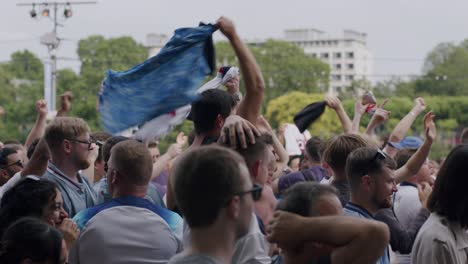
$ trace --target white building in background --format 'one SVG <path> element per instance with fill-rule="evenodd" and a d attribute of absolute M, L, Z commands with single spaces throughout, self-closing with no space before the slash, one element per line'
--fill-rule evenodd
<path fill-rule="evenodd" d="M 285 40 L 293 43 L 303 48 L 305 53 L 317 58 L 330 65 L 330 88 L 335 91 L 339 91 L 346 87 L 350 86 L 353 80 L 364 79 L 369 80 L 372 73 L 372 55 L 366 44 L 366 40 L 367 34 L 351 30 L 344 30 L 342 37 L 329 37 L 325 32 L 315 29 L 290 29 L 285 31 Z"/>
<path fill-rule="evenodd" d="M 342 37 L 331 37 L 324 32 L 313 28 L 307 29 L 291 29 L 285 30 L 283 40 L 296 44 L 303 49 L 305 53 L 321 60 L 330 65 L 330 84 L 329 89 L 336 91 L 340 91 L 351 85 L 352 81 L 362 79 L 371 80 L 371 76 L 373 71 L 372 54 L 367 47 L 366 42 L 367 34 L 351 30 L 344 30 Z M 247 41 L 255 45 L 261 45 L 264 41 L 259 40 Z M 313 73 L 316 74 L 323 74 L 321 73 Z"/>
<path fill-rule="evenodd" d="M 148 57 L 152 57 L 157 54 L 159 53 L 159 52 L 162 48 L 166 44 L 168 40 L 168 36 L 164 34 L 160 34 L 152 33 L 146 35 L 146 46 L 148 49 Z"/>

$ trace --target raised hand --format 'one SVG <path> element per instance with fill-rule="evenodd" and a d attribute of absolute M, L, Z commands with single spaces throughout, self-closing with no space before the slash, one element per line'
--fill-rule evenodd
<path fill-rule="evenodd" d="M 228 39 L 234 36 L 236 33 L 235 27 L 232 21 L 229 19 L 223 16 L 221 16 L 217 21 L 215 25 L 221 30 L 221 31 Z"/>
<path fill-rule="evenodd" d="M 63 236 L 68 248 L 70 249 L 78 238 L 80 234 L 80 231 L 77 225 L 73 220 L 69 218 L 65 218 L 62 222 L 57 228 L 62 232 Z"/>
<path fill-rule="evenodd" d="M 176 141 L 176 143 L 180 145 L 182 147 L 184 147 L 186 145 L 188 141 L 188 137 L 186 136 L 185 136 L 184 132 L 180 132 L 177 136 Z"/>
<path fill-rule="evenodd" d="M 37 114 L 41 116 L 46 116 L 48 112 L 47 106 L 47 102 L 43 99 L 41 99 L 37 101 L 35 106 Z"/>
<path fill-rule="evenodd" d="M 433 112 L 428 112 L 424 117 L 424 121 L 423 119 L 424 124 L 424 128 L 425 132 L 426 140 L 430 140 L 432 143 L 436 138 L 437 134 L 437 130 L 434 122 L 435 114 L 434 116 Z"/>
<path fill-rule="evenodd" d="M 413 110 L 417 112 L 414 114 L 418 114 L 422 112 L 426 109 L 426 104 L 425 100 L 421 97 L 419 97 L 415 99 L 414 102 Z"/>
<path fill-rule="evenodd" d="M 256 127 L 253 124 L 239 116 L 235 115 L 229 115 L 226 119 L 223 127 L 221 133 L 219 140 L 220 143 L 226 143 L 229 136 L 230 147 L 235 149 L 239 143 L 242 148 L 247 148 L 247 138 L 251 144 L 255 144 L 255 136 L 259 136 L 260 134 Z M 239 139 L 240 143 L 236 141 L 236 134 Z"/>

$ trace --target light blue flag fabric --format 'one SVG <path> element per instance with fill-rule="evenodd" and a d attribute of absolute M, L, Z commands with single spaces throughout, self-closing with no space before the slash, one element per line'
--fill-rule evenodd
<path fill-rule="evenodd" d="M 99 96 L 99 110 L 103 127 L 110 133 L 115 134 L 131 127 L 138 126 L 163 114 L 171 112 L 180 107 L 191 103 L 197 99 L 197 91 L 206 76 L 215 72 L 215 59 L 212 34 L 218 29 L 212 25 L 202 25 L 198 27 L 177 29 L 171 39 L 161 50 L 159 54 L 124 72 L 107 71 L 107 77 L 103 83 L 103 88 Z"/>

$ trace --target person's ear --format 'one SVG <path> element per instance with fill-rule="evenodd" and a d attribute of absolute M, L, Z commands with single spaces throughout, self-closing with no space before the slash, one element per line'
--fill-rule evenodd
<path fill-rule="evenodd" d="M 361 185 L 365 190 L 369 191 L 373 188 L 374 184 L 374 181 L 372 177 L 368 175 L 365 175 L 361 177 Z"/>
<path fill-rule="evenodd" d="M 234 196 L 233 196 L 226 207 L 227 213 L 229 216 L 230 217 L 234 219 L 238 219 L 240 214 L 240 196 L 236 195 Z"/>
<path fill-rule="evenodd" d="M 63 140 L 62 144 L 61 145 L 62 148 L 64 152 L 68 154 L 71 153 L 72 149 L 72 143 L 68 140 Z"/>
<path fill-rule="evenodd" d="M 225 118 L 224 118 L 219 114 L 218 114 L 215 121 L 215 127 L 218 129 L 222 129 L 223 125 L 224 127 Z"/>
<path fill-rule="evenodd" d="M 261 160 L 259 160 L 255 161 L 255 162 L 250 169 L 250 172 L 254 179 L 256 179 L 260 174 L 260 173 L 262 162 Z"/>

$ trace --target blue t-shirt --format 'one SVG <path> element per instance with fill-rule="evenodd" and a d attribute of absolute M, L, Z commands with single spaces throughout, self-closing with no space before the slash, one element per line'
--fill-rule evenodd
<path fill-rule="evenodd" d="M 89 208 L 78 213 L 73 219 L 77 224 L 81 231 L 83 231 L 88 221 L 100 212 L 105 210 L 111 208 L 119 206 L 133 206 L 147 209 L 152 212 L 158 215 L 165 220 L 176 237 L 181 238 L 183 229 L 183 220 L 178 214 L 171 211 L 160 206 L 156 205 L 149 201 L 140 197 L 130 196 L 121 197 L 112 199 L 108 202 Z"/>
<path fill-rule="evenodd" d="M 356 204 L 349 202 L 344 206 L 344 211 L 345 215 L 355 217 L 368 219 L 377 221 L 367 210 Z M 388 246 L 387 246 L 384 253 L 378 260 L 375 264 L 390 264 L 390 257 L 389 253 Z"/>

